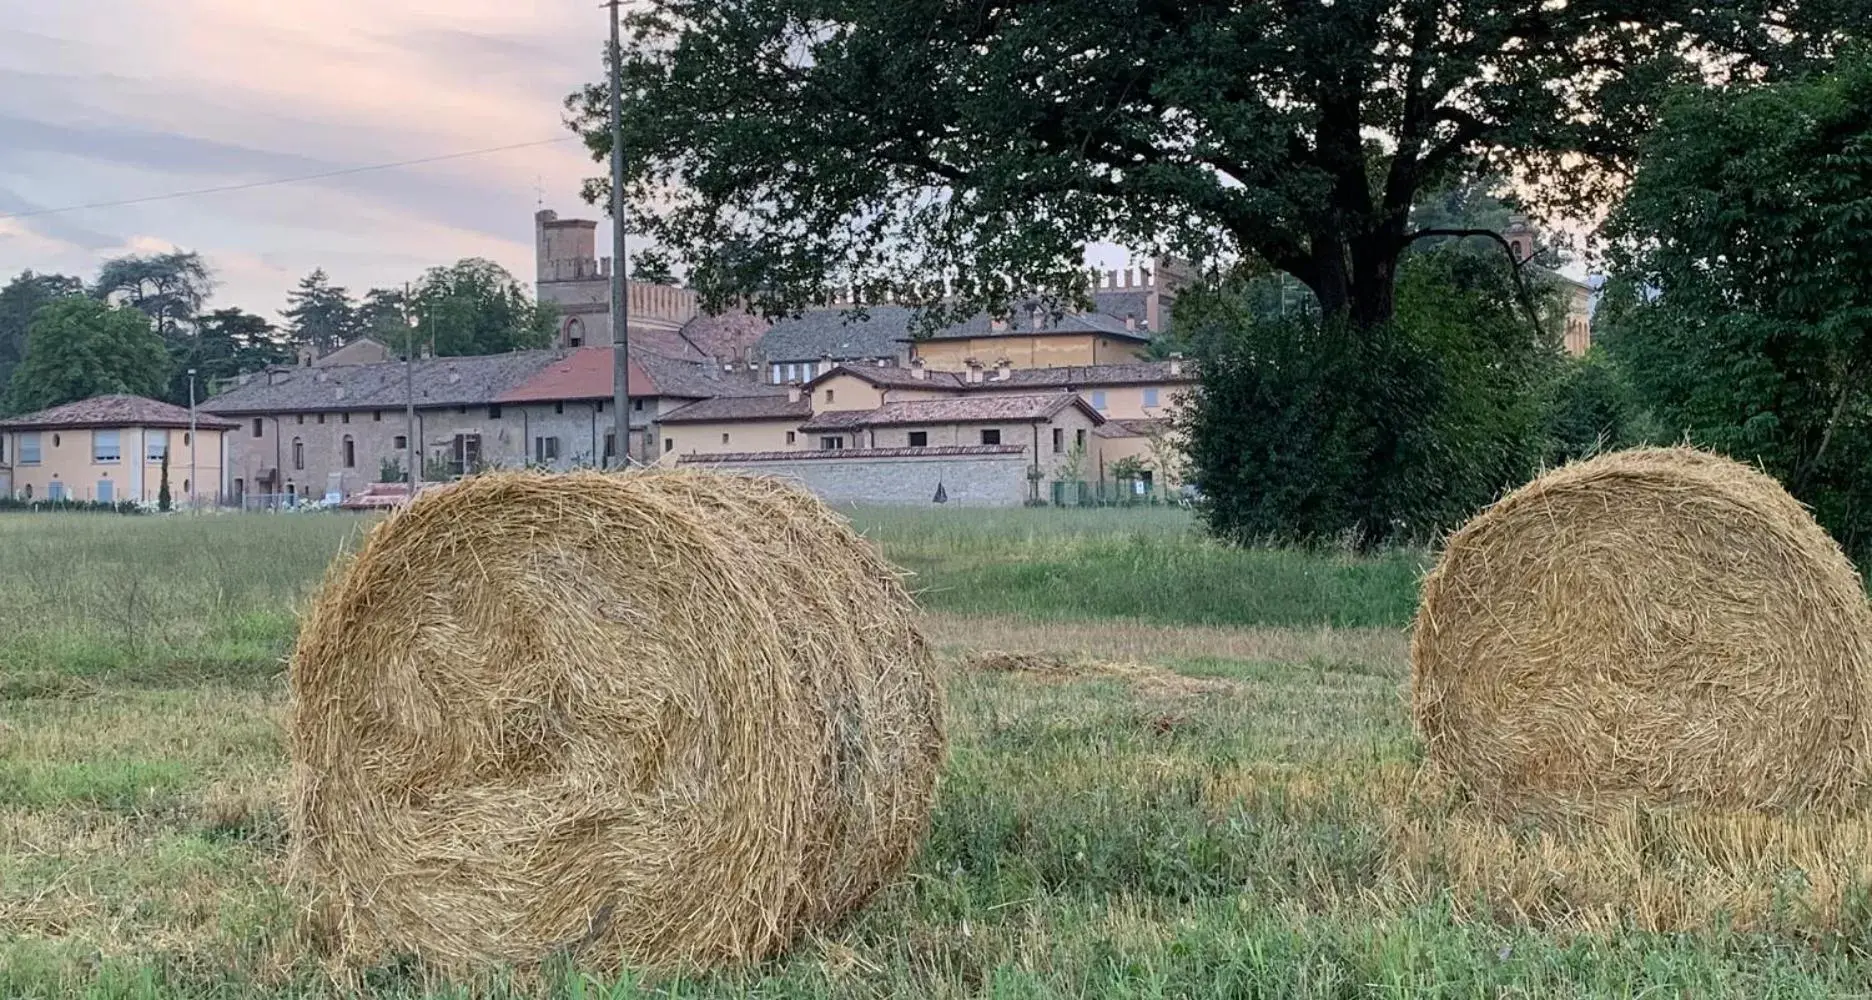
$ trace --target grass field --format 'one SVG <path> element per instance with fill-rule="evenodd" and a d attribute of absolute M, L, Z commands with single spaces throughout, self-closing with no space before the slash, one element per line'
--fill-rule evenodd
<path fill-rule="evenodd" d="M 0 516 L 0 997 L 236 998 L 541 996 L 852 997 L 1804 997 L 1872 995 L 1872 824 L 1645 813 L 1574 831 L 1500 827 L 1418 774 L 1419 750 L 1407 718 L 1406 629 L 1424 557 L 1225 550 L 1201 541 L 1176 511 L 861 512 L 855 520 L 916 576 L 935 640 L 958 667 L 980 649 L 1050 653 L 1072 669 L 1042 673 L 955 671 L 951 684 L 953 749 L 927 847 L 908 876 L 847 923 L 761 967 L 687 979 L 601 983 L 571 970 L 522 985 L 440 983 L 406 967 L 377 969 L 347 986 L 331 982 L 301 943 L 293 895 L 281 886 L 284 658 L 293 636 L 295 606 L 361 526 L 345 516 L 131 518 Z"/>

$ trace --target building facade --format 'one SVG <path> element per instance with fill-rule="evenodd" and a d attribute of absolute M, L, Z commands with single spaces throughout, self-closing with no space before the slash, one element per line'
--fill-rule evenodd
<path fill-rule="evenodd" d="M 171 502 L 178 507 L 218 504 L 224 497 L 225 448 L 234 423 L 198 411 L 192 424 L 188 410 L 158 401 L 130 395 L 108 394 L 0 422 L 0 482 L 9 495 L 24 499 L 157 503 L 162 489 L 166 454 Z"/>

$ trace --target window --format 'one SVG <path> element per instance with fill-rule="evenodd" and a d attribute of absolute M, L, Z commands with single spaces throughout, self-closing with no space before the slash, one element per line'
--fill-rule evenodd
<path fill-rule="evenodd" d="M 169 430 L 150 430 L 145 432 L 146 460 L 150 462 L 160 462 L 167 453 L 169 444 Z"/>
<path fill-rule="evenodd" d="M 185 432 L 183 436 L 183 442 L 186 447 L 192 447 L 192 439 L 189 433 Z"/>
<path fill-rule="evenodd" d="M 600 399 L 596 405 L 596 411 L 599 415 L 605 413 L 606 400 Z"/>
<path fill-rule="evenodd" d="M 293 468 L 301 471 L 305 469 L 304 458 L 304 447 L 302 439 L 298 438 L 294 438 L 292 442 L 291 449 Z"/>
<path fill-rule="evenodd" d="M 110 503 L 114 502 L 114 493 L 113 484 L 108 478 L 99 480 L 96 495 L 97 500 L 102 503 Z"/>
<path fill-rule="evenodd" d="M 0 465 L 4 465 L 6 461 L 6 438 L 4 434 L 0 434 Z"/>
<path fill-rule="evenodd" d="M 787 431 L 785 436 L 786 444 L 790 445 L 794 445 L 796 441 L 796 432 L 791 431 Z"/>
<path fill-rule="evenodd" d="M 664 441 L 664 450 L 666 453 L 675 451 L 673 438 L 666 438 Z"/>
<path fill-rule="evenodd" d="M 1143 390 L 1143 405 L 1146 407 L 1155 407 L 1159 406 L 1159 389 L 1155 387 L 1150 387 Z"/>
<path fill-rule="evenodd" d="M 342 439 L 341 451 L 344 468 L 356 468 L 355 444 L 353 438 L 348 435 Z"/>
<path fill-rule="evenodd" d="M 192 494 L 192 486 L 190 480 L 184 478 L 183 482 L 182 491 L 184 495 L 188 495 Z"/>
<path fill-rule="evenodd" d="M 59 448 L 62 443 L 60 434 L 54 433 L 52 436 L 52 448 L 55 450 Z"/>
<path fill-rule="evenodd" d="M 18 441 L 18 460 L 21 465 L 38 465 L 41 461 L 41 438 L 38 432 L 20 434 Z"/>
<path fill-rule="evenodd" d="M 1075 438 L 1075 447 L 1083 449 L 1086 443 L 1086 430 L 1082 428 L 1076 431 Z"/>
<path fill-rule="evenodd" d="M 774 364 L 770 366 L 770 376 L 772 384 L 780 384 L 784 381 L 783 376 L 783 366 L 779 364 Z"/>
<path fill-rule="evenodd" d="M 488 408 L 487 415 L 490 420 L 502 418 L 502 407 L 498 404 L 490 404 Z"/>
<path fill-rule="evenodd" d="M 116 430 L 97 430 L 92 432 L 93 442 L 93 463 L 118 463 L 121 459 L 120 432 Z"/>
<path fill-rule="evenodd" d="M 326 424 L 326 414 L 322 412 L 317 414 L 316 418 L 316 422 L 321 425 Z"/>
<path fill-rule="evenodd" d="M 1092 405 L 1094 409 L 1103 412 L 1108 409 L 1107 398 L 1107 393 L 1102 390 L 1092 392 Z"/>
<path fill-rule="evenodd" d="M 298 425 L 303 425 L 305 422 L 305 414 L 296 414 L 296 421 Z"/>
<path fill-rule="evenodd" d="M 254 418 L 252 426 L 252 436 L 256 438 L 263 437 L 263 422 L 262 418 Z"/>
<path fill-rule="evenodd" d="M 535 460 L 539 465 L 559 459 L 560 438 L 556 437 L 548 437 L 542 436 L 535 438 L 534 445 Z"/>
<path fill-rule="evenodd" d="M 724 446 L 730 444 L 730 434 L 725 432 L 721 436 L 721 442 Z"/>
<path fill-rule="evenodd" d="M 604 440 L 603 453 L 604 458 L 608 460 L 612 458 L 616 455 L 616 435 L 614 431 L 606 433 Z"/>
<path fill-rule="evenodd" d="M 465 405 L 457 406 L 457 411 L 458 415 L 465 415 L 467 412 L 467 408 Z"/>
<path fill-rule="evenodd" d="M 408 447 L 408 438 L 404 435 L 395 435 L 393 443 L 393 447 L 397 450 L 406 450 Z"/>
<path fill-rule="evenodd" d="M 341 414 L 341 422 L 348 425 L 351 421 L 351 413 L 347 411 Z"/>
<path fill-rule="evenodd" d="M 986 446 L 997 445 L 1001 445 L 1001 431 L 997 428 L 990 428 L 981 430 L 980 435 L 981 444 Z"/>
<path fill-rule="evenodd" d="M 632 401 L 633 411 L 642 412 L 644 408 L 644 401 L 641 399 L 636 399 Z"/>
<path fill-rule="evenodd" d="M 1052 453 L 1059 454 L 1064 452 L 1064 429 L 1056 427 L 1052 429 Z"/>
<path fill-rule="evenodd" d="M 913 431 L 908 433 L 908 446 L 915 448 L 927 447 L 928 442 L 928 431 Z"/>
<path fill-rule="evenodd" d="M 62 501 L 67 497 L 65 485 L 61 481 L 55 480 L 48 484 L 47 495 L 49 500 L 54 501 Z"/>
<path fill-rule="evenodd" d="M 383 417 L 383 410 L 375 410 L 373 413 L 373 422 L 381 422 Z"/>
<path fill-rule="evenodd" d="M 558 401 L 554 403 L 554 411 L 556 415 L 563 415 L 564 411 L 564 401 Z"/>
<path fill-rule="evenodd" d="M 829 404 L 833 402 L 835 394 L 833 389 L 829 388 L 825 390 L 825 402 Z"/>
<path fill-rule="evenodd" d="M 478 469 L 481 462 L 481 436 L 477 434 L 456 434 L 452 440 L 450 457 L 452 473 L 456 476 L 465 475 Z"/>
<path fill-rule="evenodd" d="M 820 443 L 821 450 L 842 450 L 844 447 L 844 438 L 841 436 L 823 436 Z"/>

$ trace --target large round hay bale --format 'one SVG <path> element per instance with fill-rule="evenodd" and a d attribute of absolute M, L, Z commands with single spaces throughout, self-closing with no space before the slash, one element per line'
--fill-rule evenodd
<path fill-rule="evenodd" d="M 1839 804 L 1857 789 L 1868 716 L 1867 614 L 1859 577 L 1833 541 L 1772 478 L 1731 460 L 1687 449 L 1643 449 L 1610 454 L 1546 473 L 1485 511 L 1450 539 L 1439 564 L 1425 580 L 1412 648 L 1414 715 L 1432 767 L 1463 784 L 1483 806 L 1508 814 L 1574 813 L 1630 803 L 1685 804 L 1768 811 Z"/>
<path fill-rule="evenodd" d="M 410 954 L 441 968 L 535 964 L 567 953 L 590 966 L 688 967 L 757 959 L 857 906 L 904 868 L 926 828 L 943 745 L 941 689 L 910 599 L 895 572 L 848 525 L 810 495 L 772 481 L 676 472 L 619 475 L 489 474 L 426 494 L 376 528 L 355 560 L 336 569 L 309 611 L 291 664 L 294 876 L 311 891 L 314 928 L 337 958 L 357 963 Z"/>

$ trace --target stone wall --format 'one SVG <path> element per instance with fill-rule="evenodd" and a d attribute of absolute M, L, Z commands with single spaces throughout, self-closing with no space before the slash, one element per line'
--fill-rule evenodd
<path fill-rule="evenodd" d="M 906 449 L 851 450 L 838 452 L 765 453 L 689 456 L 681 460 L 684 467 L 770 476 L 796 481 L 830 503 L 889 506 L 931 506 L 939 484 L 943 487 L 947 506 L 978 507 L 1013 507 L 1025 503 L 1032 488 L 1026 477 L 1028 462 L 1022 449 L 1016 447 L 924 448 L 908 454 Z"/>

